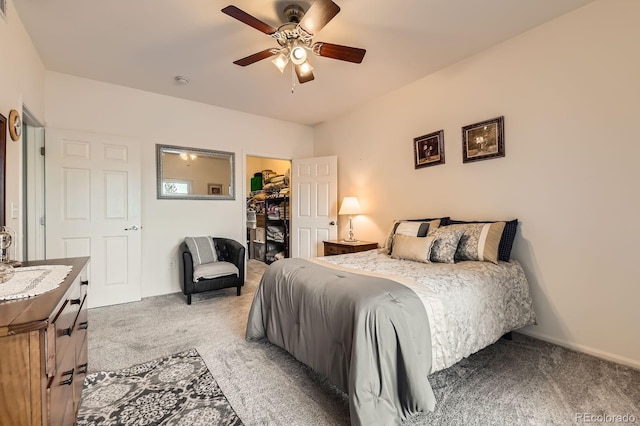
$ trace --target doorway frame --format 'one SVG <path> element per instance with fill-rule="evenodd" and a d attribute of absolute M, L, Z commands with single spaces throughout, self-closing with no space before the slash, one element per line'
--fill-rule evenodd
<path fill-rule="evenodd" d="M 242 166 L 242 205 L 243 207 L 242 222 L 243 236 L 242 240 L 245 241 L 244 235 L 247 233 L 247 196 L 246 192 L 247 184 L 247 157 L 253 157 L 277 160 L 288 161 L 292 164 L 293 160 L 292 158 L 287 158 L 273 154 L 263 153 L 259 154 L 242 151 L 242 157 L 243 161 Z M 290 171 L 290 180 L 289 184 L 290 192 L 289 197 L 294 196 L 292 189 L 291 174 L 291 168 Z M 246 247 L 247 258 L 249 258 L 249 246 Z M 291 241 L 289 241 L 289 245 L 291 246 Z"/>
<path fill-rule="evenodd" d="M 28 254 L 29 250 L 29 236 L 28 232 L 29 218 L 29 208 L 33 208 L 33 206 L 29 206 L 27 194 L 29 185 L 28 176 L 31 169 L 36 164 L 29 164 L 27 132 L 29 128 L 42 132 L 42 148 L 44 149 L 46 145 L 45 132 L 45 126 L 29 109 L 25 104 L 22 104 L 22 121 L 24 126 L 21 138 L 22 150 L 22 181 L 20 198 L 21 198 L 22 213 L 19 225 L 19 232 L 23 241 L 22 248 L 22 260 L 35 260 L 29 258 Z M 45 202 L 46 198 L 45 159 L 44 155 L 40 155 L 42 170 L 42 178 L 41 185 L 36 186 L 39 191 L 35 196 L 42 200 L 42 208 L 41 215 L 42 221 L 43 245 L 42 249 L 43 259 L 46 259 L 46 206 Z M 38 223 L 33 224 L 38 226 Z"/>

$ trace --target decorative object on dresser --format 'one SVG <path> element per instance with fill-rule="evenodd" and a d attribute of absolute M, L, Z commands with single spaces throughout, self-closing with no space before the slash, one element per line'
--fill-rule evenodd
<path fill-rule="evenodd" d="M 245 262 L 245 249 L 243 245 L 233 239 L 212 237 L 186 237 L 179 249 L 180 255 L 180 276 L 182 291 L 187 297 L 187 304 L 191 304 L 192 294 L 232 287 L 237 287 L 237 295 L 241 296 L 241 288 L 244 284 Z"/>
<path fill-rule="evenodd" d="M 465 126 L 462 129 L 463 157 L 463 163 L 501 157 L 505 157 L 504 134 L 504 116 L 499 117 Z"/>
<path fill-rule="evenodd" d="M 414 159 L 414 165 L 415 169 L 436 165 L 445 164 L 444 138 L 444 130 L 440 130 L 435 132 L 415 138 L 413 139 Z"/>
<path fill-rule="evenodd" d="M 84 379 L 88 368 L 87 357 L 87 296 L 88 282 L 85 277 L 89 257 L 24 262 L 26 267 L 35 267 L 47 265 L 70 265 L 71 270 L 61 284 L 52 290 L 39 295 L 0 303 L 0 353 L 2 357 L 0 364 L 0 424 L 15 425 L 65 425 L 74 423 L 80 402 Z"/>
<path fill-rule="evenodd" d="M 15 260 L 16 256 L 16 245 L 12 243 L 15 241 L 15 234 L 12 229 L 6 226 L 0 226 L 0 263 L 8 264 L 14 267 L 19 267 L 22 262 Z M 11 246 L 13 246 L 13 250 L 10 250 Z"/>
<path fill-rule="evenodd" d="M 327 256 L 360 252 L 379 248 L 377 242 L 358 241 L 353 242 L 329 240 L 330 241 L 323 241 L 324 245 L 324 256 Z"/>
<path fill-rule="evenodd" d="M 338 215 L 349 215 L 349 233 L 348 238 L 343 241 L 350 242 L 357 242 L 358 240 L 354 238 L 352 216 L 355 215 L 361 214 L 361 209 L 358 201 L 356 197 L 344 197 L 342 201 L 340 209 Z"/>

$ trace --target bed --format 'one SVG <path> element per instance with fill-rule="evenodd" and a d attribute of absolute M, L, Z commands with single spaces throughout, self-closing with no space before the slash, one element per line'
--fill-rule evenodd
<path fill-rule="evenodd" d="M 454 231 L 455 226 L 437 234 L 401 236 L 396 231 L 390 241 L 396 241 L 396 246 L 358 253 L 311 259 L 282 259 L 268 267 L 256 292 L 249 315 L 246 336 L 248 340 L 266 340 L 285 349 L 300 361 L 311 367 L 349 395 L 351 421 L 352 425 L 397 424 L 414 413 L 434 410 L 436 401 L 427 378 L 429 374 L 446 368 L 496 341 L 507 332 L 536 323 L 525 272 L 516 260 L 500 261 L 461 260 L 460 240 L 465 233 L 457 231 L 457 241 L 448 241 L 459 258 L 454 262 L 450 251 L 450 262 L 432 262 L 434 243 L 448 243 L 441 237 Z M 484 230 L 473 236 L 475 231 L 467 235 L 476 249 L 480 240 L 489 240 Z M 402 255 L 400 247 L 420 247 Z M 415 233 L 427 233 L 413 225 Z M 401 245 L 406 238 L 413 246 Z"/>

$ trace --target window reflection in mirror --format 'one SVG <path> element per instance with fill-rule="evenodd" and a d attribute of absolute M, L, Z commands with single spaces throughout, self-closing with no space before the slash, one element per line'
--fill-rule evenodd
<path fill-rule="evenodd" d="M 234 182 L 234 167 L 235 155 L 231 152 L 218 151 L 165 145 L 157 145 L 157 198 L 172 199 L 235 199 Z"/>

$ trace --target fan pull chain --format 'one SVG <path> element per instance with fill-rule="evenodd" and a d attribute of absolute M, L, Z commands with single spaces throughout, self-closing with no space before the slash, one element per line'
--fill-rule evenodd
<path fill-rule="evenodd" d="M 292 74 L 291 72 L 292 77 L 291 84 L 292 84 L 291 89 L 291 93 L 294 94 L 295 90 L 296 82 L 295 77 L 296 79 L 295 70 L 295 66 L 292 65 L 291 70 L 292 68 Z"/>

